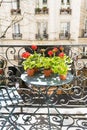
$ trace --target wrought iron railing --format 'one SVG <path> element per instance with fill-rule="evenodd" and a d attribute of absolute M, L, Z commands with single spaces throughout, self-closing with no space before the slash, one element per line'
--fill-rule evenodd
<path fill-rule="evenodd" d="M 79 113 L 75 114 L 71 114 L 63 113 L 59 112 L 58 108 L 87 108 L 87 47 L 86 43 L 85 45 L 63 45 L 65 49 L 65 53 L 67 53 L 72 59 L 73 60 L 71 72 L 73 76 L 73 81 L 67 84 L 58 86 L 56 87 L 52 86 L 44 87 L 40 87 L 28 85 L 27 87 L 26 83 L 21 79 L 21 74 L 25 73 L 22 64 L 23 60 L 21 56 L 23 52 L 28 51 L 33 54 L 33 52 L 30 47 L 32 46 L 24 45 L 25 46 L 17 45 L 6 45 L 1 45 L 0 48 L 0 86 L 4 85 L 8 85 L 10 87 L 14 86 L 18 87 L 18 91 L 21 96 L 23 100 L 23 103 L 18 105 L 17 108 L 22 108 L 20 110 L 13 114 L 15 114 L 15 120 L 12 115 L 12 117 L 9 122 L 13 122 L 17 127 L 17 120 L 18 122 L 18 128 L 26 130 L 26 126 L 28 125 L 29 129 L 32 130 L 39 130 L 43 129 L 50 130 L 58 130 L 58 129 L 62 130 L 63 127 L 65 127 L 65 130 L 74 129 L 79 129 L 86 130 L 87 126 L 87 112 L 85 111 L 84 110 L 84 114 Z M 40 52 L 40 48 L 41 49 L 49 47 L 53 48 L 55 46 L 55 47 L 59 47 L 60 45 L 38 45 L 38 49 L 37 52 Z M 4 126 L 10 128 L 14 129 L 14 126 L 8 125 Z M 23 122 L 19 122 L 18 118 L 21 113 L 21 117 L 20 117 Z M 47 109 L 46 111 L 39 111 L 39 110 L 44 108 L 44 110 Z M 59 94 L 59 90 L 63 90 L 61 94 Z M 28 109 L 28 113 L 26 113 L 25 109 Z M 53 112 L 52 109 L 56 109 Z M 9 113 L 5 113 L 5 115 L 7 114 Z M 48 115 L 48 117 L 45 116 Z M 49 112 L 52 111 L 51 113 Z"/>
<path fill-rule="evenodd" d="M 68 31 L 65 33 L 59 33 L 59 39 L 62 40 L 69 40 L 70 39 L 70 35 L 71 35 Z"/>
<path fill-rule="evenodd" d="M 36 34 L 35 38 L 36 36 L 36 40 L 47 40 L 48 38 L 48 34 L 46 33 L 44 34 Z"/>

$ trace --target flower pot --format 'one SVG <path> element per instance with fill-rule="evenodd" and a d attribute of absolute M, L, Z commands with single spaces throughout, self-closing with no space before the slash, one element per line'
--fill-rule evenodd
<path fill-rule="evenodd" d="M 58 88 L 57 94 L 60 94 L 58 95 L 63 94 L 63 90 L 59 89 Z"/>
<path fill-rule="evenodd" d="M 67 76 L 67 74 L 65 75 L 59 75 L 60 79 L 62 80 L 66 80 Z"/>
<path fill-rule="evenodd" d="M 27 72 L 28 76 L 33 76 L 35 73 L 35 69 L 27 69 Z"/>
<path fill-rule="evenodd" d="M 47 77 L 51 76 L 52 71 L 50 70 L 52 69 L 44 69 L 44 76 Z"/>
<path fill-rule="evenodd" d="M 0 75 L 4 74 L 4 73 L 3 69 L 0 69 Z"/>

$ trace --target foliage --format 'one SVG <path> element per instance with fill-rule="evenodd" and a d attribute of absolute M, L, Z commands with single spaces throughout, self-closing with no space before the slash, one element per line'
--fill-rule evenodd
<path fill-rule="evenodd" d="M 24 70 L 36 68 L 41 66 L 40 61 L 40 54 L 34 53 L 32 56 L 32 54 L 24 61 L 23 61 L 22 65 L 24 66 Z"/>
<path fill-rule="evenodd" d="M 42 57 L 43 61 L 42 59 L 43 63 L 42 61 L 42 67 L 45 69 L 50 69 L 52 65 L 52 59 L 48 57 Z"/>
<path fill-rule="evenodd" d="M 46 57 L 43 50 L 42 52 L 43 52 L 42 56 L 41 53 L 37 53 L 36 50 L 37 50 L 37 46 L 36 45 L 32 45 L 31 49 L 32 48 L 34 52 L 35 53 L 31 54 L 27 52 L 25 53 L 27 54 L 21 56 L 25 56 L 26 60 L 25 58 L 25 61 L 23 61 L 24 70 L 27 70 L 28 68 L 30 69 L 34 68 L 38 68 L 51 69 L 53 73 L 56 73 L 60 75 L 63 74 L 67 74 L 68 70 L 70 69 L 70 65 L 72 62 L 71 58 L 68 56 L 63 52 L 64 49 L 61 45 L 59 49 L 62 51 L 57 55 L 54 55 L 57 53 L 58 49 L 59 48 L 53 48 L 53 50 L 49 50 L 48 53 L 48 54 L 50 56 Z"/>

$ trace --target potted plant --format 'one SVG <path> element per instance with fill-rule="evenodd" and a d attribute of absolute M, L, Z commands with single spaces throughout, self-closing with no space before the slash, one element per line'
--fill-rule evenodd
<path fill-rule="evenodd" d="M 66 56 L 62 51 L 57 57 L 53 57 L 52 62 L 52 70 L 53 72 L 58 74 L 60 78 L 60 79 L 65 80 L 67 77 L 68 70 L 70 69 L 70 65 L 72 62 L 71 58 L 68 56 Z"/>
<path fill-rule="evenodd" d="M 43 58 L 43 62 L 42 66 L 44 70 L 43 70 L 45 77 L 49 77 L 50 76 L 52 72 L 51 67 L 52 64 L 51 59 L 50 57 L 43 57 L 42 60 Z"/>
<path fill-rule="evenodd" d="M 24 66 L 24 70 L 27 71 L 27 72 L 29 76 L 33 76 L 37 70 L 38 68 L 41 64 L 39 63 L 40 59 L 40 54 L 34 53 L 35 54 L 31 54 L 25 61 L 23 61 L 22 65 Z"/>
<path fill-rule="evenodd" d="M 1 76 L 4 72 L 4 69 L 3 71 L 4 68 L 3 69 L 4 66 L 4 60 L 2 59 L 0 59 L 0 74 Z"/>

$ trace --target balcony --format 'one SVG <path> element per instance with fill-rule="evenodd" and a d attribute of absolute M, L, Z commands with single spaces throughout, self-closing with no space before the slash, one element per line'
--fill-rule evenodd
<path fill-rule="evenodd" d="M 11 15 L 20 15 L 21 13 L 21 9 L 11 9 Z"/>
<path fill-rule="evenodd" d="M 22 39 L 22 34 L 20 33 L 13 33 L 12 36 L 14 40 L 18 40 Z"/>
<path fill-rule="evenodd" d="M 70 33 L 64 34 L 66 33 L 59 33 L 59 39 L 62 40 L 69 40 L 70 38 Z"/>
<path fill-rule="evenodd" d="M 48 38 L 48 34 L 36 34 L 35 38 L 37 39 L 35 40 L 47 40 Z"/>
<path fill-rule="evenodd" d="M 76 129 L 80 130 L 81 128 L 85 130 L 87 129 L 87 97 L 87 58 L 85 59 L 84 60 L 83 56 L 87 56 L 87 44 L 82 45 L 78 44 L 68 45 L 63 45 L 63 50 L 57 50 L 63 52 L 72 58 L 72 64 L 70 72 L 73 76 L 73 78 L 72 82 L 67 83 L 64 81 L 62 81 L 66 83 L 63 85 L 63 84 L 55 87 L 51 85 L 54 83 L 52 81 L 48 81 L 48 77 L 44 77 L 44 80 L 49 82 L 51 86 L 45 86 L 44 88 L 43 84 L 40 86 L 37 85 L 36 78 L 32 77 L 30 78 L 34 80 L 35 80 L 36 85 L 28 85 L 22 81 L 21 76 L 23 74 L 25 74 L 26 76 L 24 80 L 26 81 L 26 79 L 27 75 L 23 67 L 22 62 L 26 59 L 23 59 L 22 54 L 22 53 L 28 51 L 26 52 L 32 53 L 35 51 L 31 49 L 31 45 L 10 45 L 2 44 L 4 45 L 0 45 L 0 54 L 1 52 L 0 59 L 0 103 L 3 100 L 3 104 L 10 104 L 10 102 L 8 102 L 9 98 L 2 99 L 7 95 L 5 89 L 9 88 L 8 94 L 10 94 L 13 96 L 13 100 L 16 101 L 16 104 L 13 111 L 9 114 L 10 110 L 12 110 L 14 102 L 11 103 L 13 103 L 8 109 L 2 108 L 1 107 L 2 104 L 0 104 L 0 125 L 0 129 L 4 126 L 3 130 L 8 128 L 9 130 L 13 129 L 14 130 L 27 130 L 31 129 L 38 130 L 42 129 L 47 130 L 54 130 L 52 129 L 58 130 L 58 129 L 62 130 L 62 129 L 66 130 L 70 129 L 74 130 Z M 55 45 L 40 45 L 38 44 L 36 52 L 41 52 L 41 48 L 45 50 L 45 56 L 49 50 L 53 50 L 54 47 L 58 48 L 62 45 L 61 44 Z M 21 97 L 23 102 L 19 102 L 17 105 L 18 97 L 20 94 L 20 98 Z M 12 95 L 15 90 L 16 89 L 19 95 L 17 95 Z M 3 86 L 4 87 L 5 87 L 4 91 L 2 91 Z M 55 78 L 53 78 L 53 81 L 56 82 Z M 15 55 L 18 58 L 14 59 Z M 1 98 L 2 93 L 3 94 L 3 98 Z M 37 80 L 40 82 L 41 84 L 41 80 Z M 4 102 L 6 99 L 7 99 L 7 102 Z M 12 89 L 14 86 L 15 89 Z M 43 79 L 43 75 L 41 78 Z M 60 92 L 61 89 L 61 94 Z M 14 99 L 16 98 L 17 100 Z"/>
<path fill-rule="evenodd" d="M 67 14 L 71 15 L 72 11 L 70 8 L 61 8 L 60 10 L 60 14 L 63 15 L 67 15 Z"/>
<path fill-rule="evenodd" d="M 39 8 L 35 8 L 35 12 L 36 16 L 38 14 L 48 14 L 48 8 L 46 7 L 41 8 L 43 9 Z"/>

